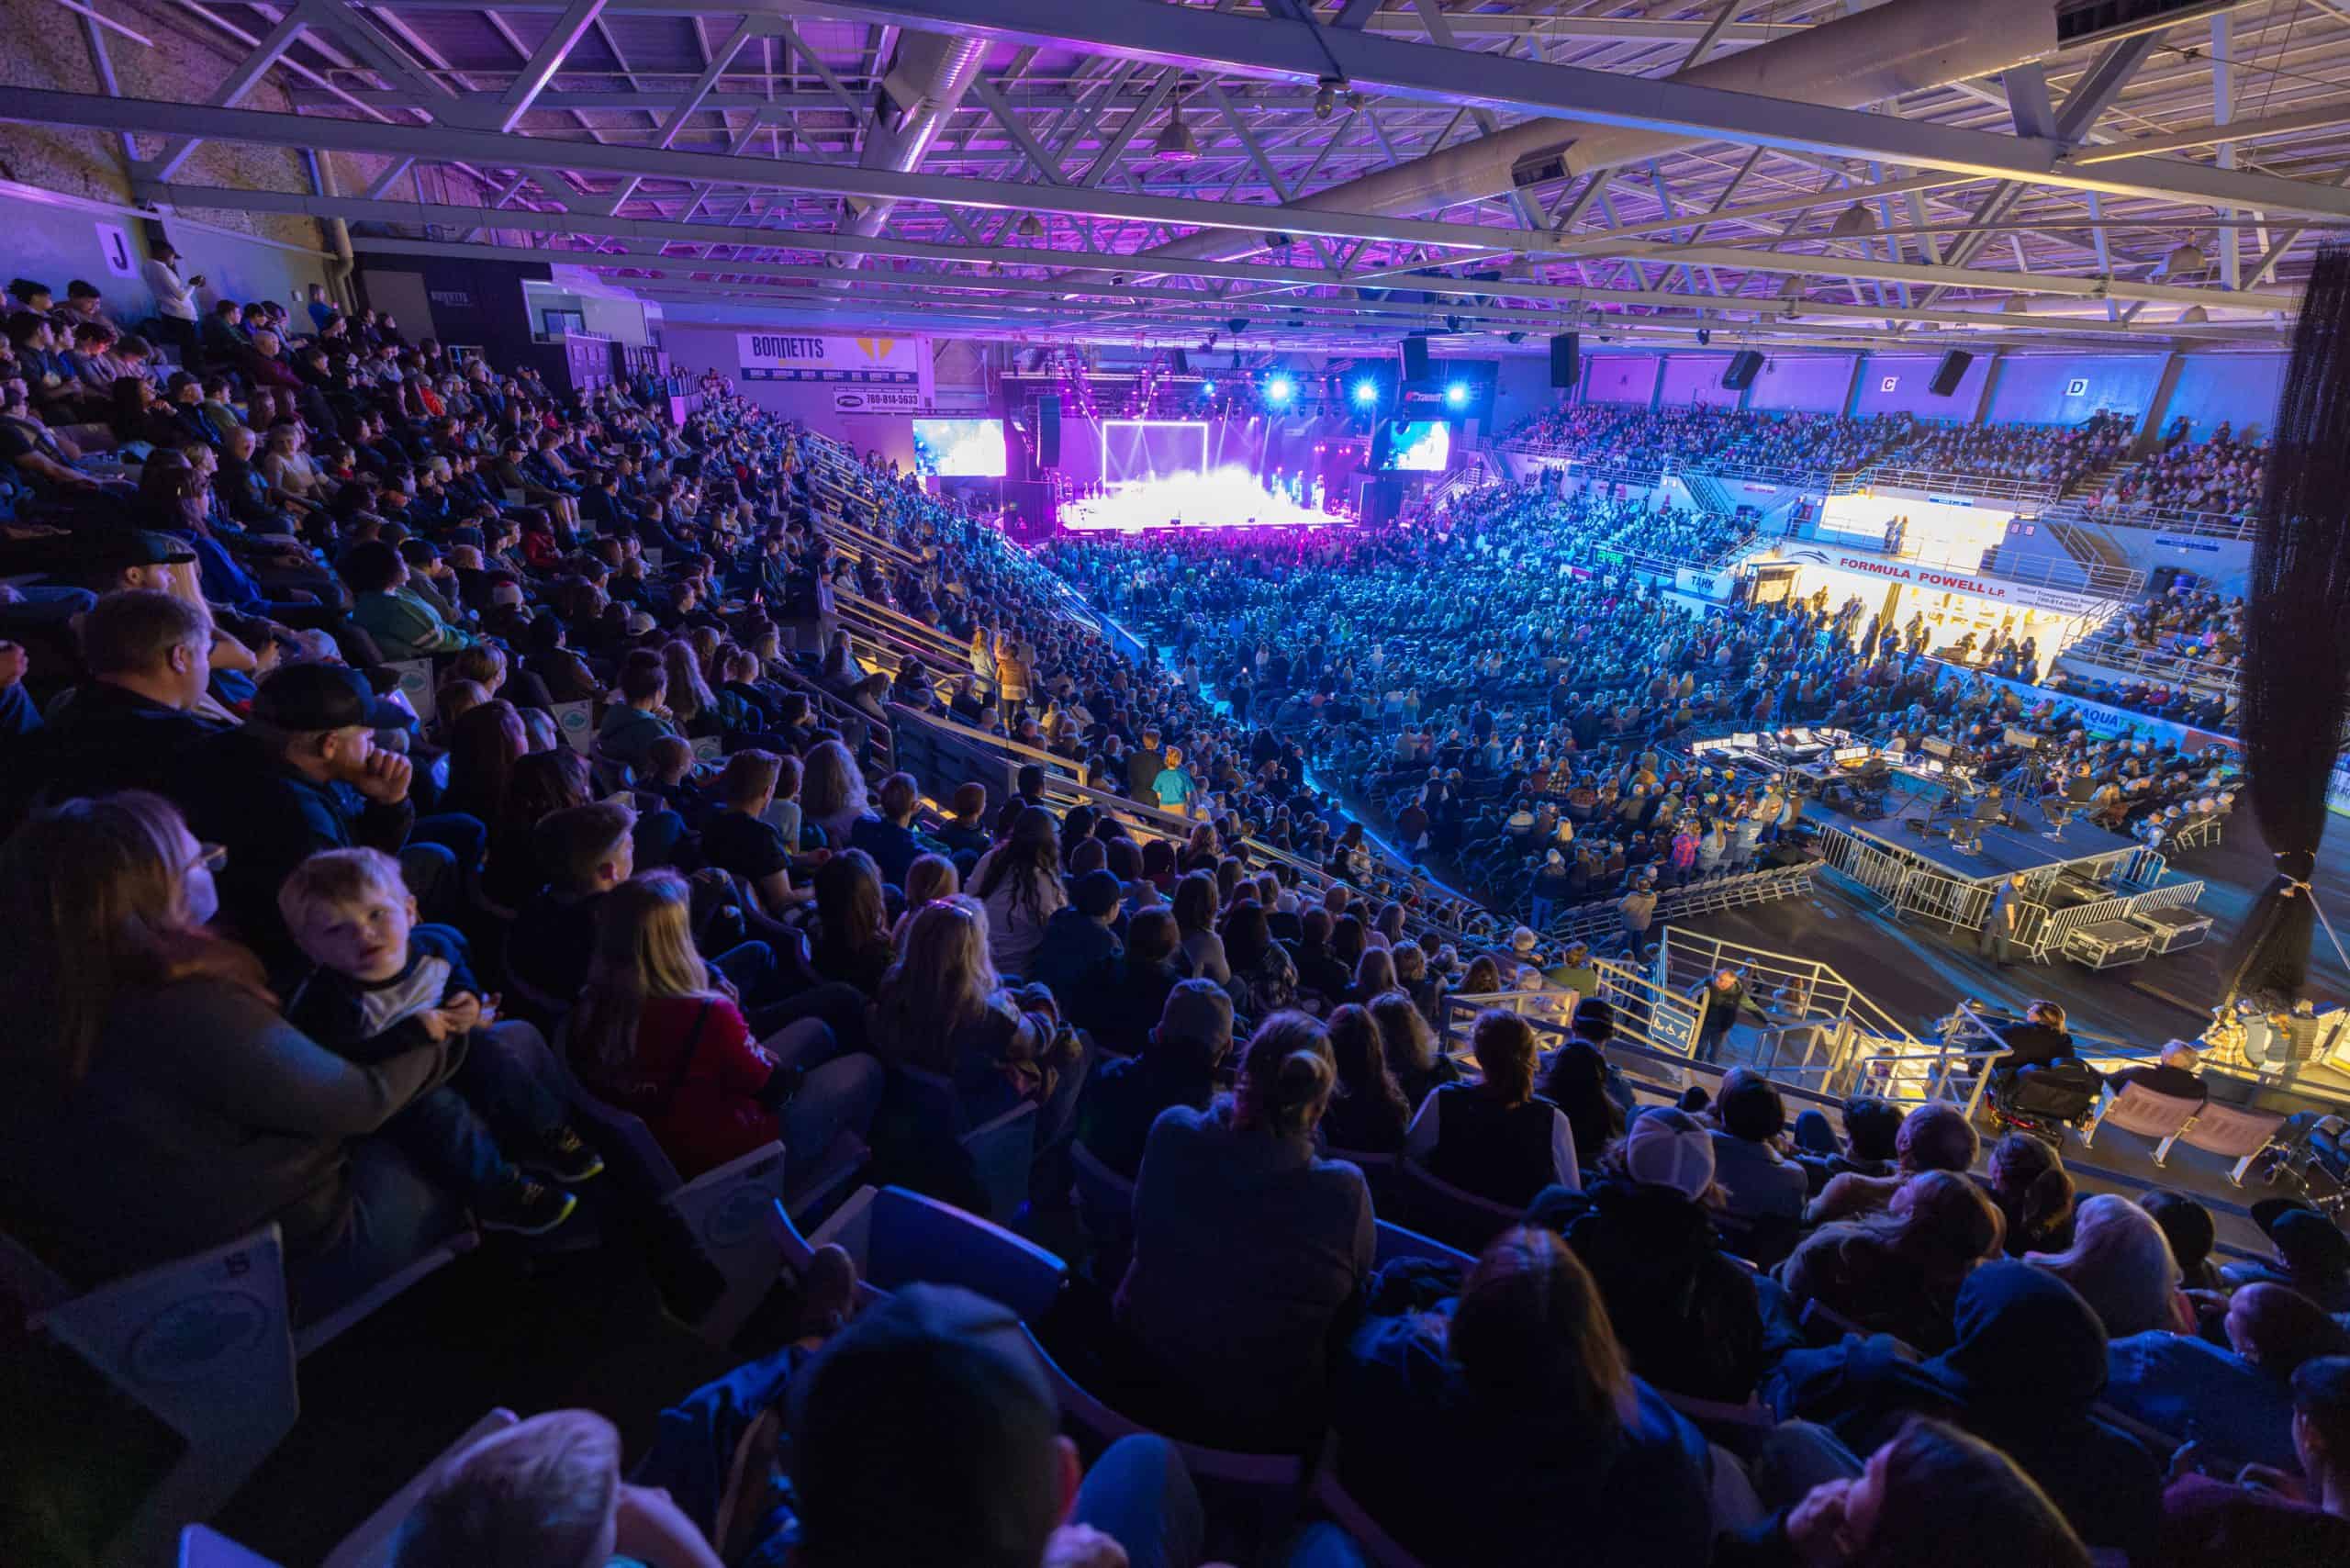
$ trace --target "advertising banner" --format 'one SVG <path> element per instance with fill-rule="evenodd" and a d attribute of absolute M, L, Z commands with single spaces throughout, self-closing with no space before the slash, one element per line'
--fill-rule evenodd
<path fill-rule="evenodd" d="M 878 413 L 911 413 L 929 409 L 935 397 L 930 339 L 923 337 L 854 337 L 763 332 L 737 334 L 739 370 L 744 380 L 805 384 L 831 389 L 834 406 L 843 411 Z"/>

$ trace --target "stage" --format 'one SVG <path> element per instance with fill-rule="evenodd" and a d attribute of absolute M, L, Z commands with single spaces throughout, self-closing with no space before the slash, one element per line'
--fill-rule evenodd
<path fill-rule="evenodd" d="M 1351 517 L 1324 510 L 1326 502 L 1297 476 L 1272 475 L 1269 481 L 1237 465 L 1204 471 L 1178 473 L 1157 478 L 1121 480 L 1063 501 L 1058 510 L 1059 525 L 1069 532 L 1133 534 L 1159 530 L 1201 531 L 1315 529 L 1350 524 Z"/>
<path fill-rule="evenodd" d="M 2018 872 L 2036 879 L 2071 867 L 2098 869 L 2143 847 L 2134 840 L 2074 819 L 2056 838 L 2046 836 L 2046 820 L 2036 804 L 2025 801 L 2011 814 L 2024 819 L 2028 826 L 1986 825 L 1980 834 L 1981 853 L 1967 853 L 1955 847 L 1946 829 L 1966 827 L 1964 818 L 1945 813 L 1936 819 L 1930 837 L 1909 824 L 1926 813 L 1922 802 L 1914 810 L 1875 819 L 1855 818 L 1825 807 L 1816 799 L 1804 802 L 1803 818 L 1815 825 L 1841 830 L 1885 853 L 1922 867 L 1954 881 L 1988 884 Z"/>

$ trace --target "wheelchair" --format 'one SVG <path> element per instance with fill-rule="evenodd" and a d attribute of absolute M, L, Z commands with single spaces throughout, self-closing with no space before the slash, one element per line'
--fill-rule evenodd
<path fill-rule="evenodd" d="M 2018 1129 L 2061 1148 L 2066 1127 L 2079 1129 L 2087 1126 L 2099 1104 L 2103 1075 L 2077 1061 L 2064 1059 L 2039 1066 L 2025 1067 L 2010 1072 L 1996 1074 L 1987 1097 L 1994 1126 L 2002 1134 Z"/>
<path fill-rule="evenodd" d="M 2350 1122 L 2340 1116 L 2306 1110 L 2287 1119 L 2276 1143 L 2263 1157 L 2257 1172 L 2266 1182 L 2305 1201 L 2340 1225 L 2350 1211 Z"/>

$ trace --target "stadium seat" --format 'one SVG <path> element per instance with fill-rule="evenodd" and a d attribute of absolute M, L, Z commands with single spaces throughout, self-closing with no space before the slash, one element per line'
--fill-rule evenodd
<path fill-rule="evenodd" d="M 1383 1268 L 1394 1261 L 1409 1259 L 1456 1265 L 1465 1271 L 1477 1261 L 1474 1256 L 1398 1225 L 1382 1220 L 1375 1222 L 1375 1245 L 1374 1268 Z"/>
<path fill-rule="evenodd" d="M 1326 1447 L 1315 1473 L 1310 1495 L 1311 1505 L 1348 1535 L 1374 1568 L 1424 1568 L 1423 1562 L 1396 1542 L 1345 1488 L 1339 1479 L 1336 1463 L 1337 1441 L 1334 1436 Z"/>
<path fill-rule="evenodd" d="M 1414 1160 L 1400 1161 L 1400 1188 L 1404 1212 L 1423 1230 L 1441 1243 L 1480 1254 L 1488 1243 L 1520 1219 L 1522 1211 L 1490 1201 L 1440 1181 Z"/>
<path fill-rule="evenodd" d="M 151 1562 L 165 1554 L 182 1522 L 207 1517 L 227 1501 L 292 1428 L 298 1412 L 296 1368 L 281 1235 L 274 1223 L 239 1240 L 70 1296 L 33 1316 L 28 1326 L 67 1345 L 110 1382 L 186 1439 L 185 1453 L 109 1545 L 109 1555 L 126 1562 Z"/>
<path fill-rule="evenodd" d="M 988 1208 L 988 1217 L 1002 1223 L 1015 1221 L 1028 1202 L 1032 1168 L 1035 1162 L 1037 1104 L 1031 1100 L 969 1131 L 960 1141 L 972 1160 Z"/>
<path fill-rule="evenodd" d="M 2254 1161 L 2263 1153 L 2287 1118 L 2280 1114 L 2253 1112 L 2228 1105 L 2208 1104 L 2176 1138 L 2189 1147 L 2233 1160 L 2229 1173 L 2231 1182 L 2240 1187 Z"/>
<path fill-rule="evenodd" d="M 929 1197 L 899 1187 L 866 1188 L 855 1193 L 804 1244 L 809 1250 L 833 1242 L 843 1247 L 856 1266 L 859 1280 L 878 1293 L 890 1293 L 915 1282 L 957 1285 L 1002 1303 L 1030 1322 L 1040 1321 L 1058 1296 L 1069 1271 L 1065 1261 L 990 1222 Z"/>
<path fill-rule="evenodd" d="M 1250 1453 L 1214 1448 L 1169 1438 L 1192 1478 L 1269 1495 L 1286 1504 L 1292 1503 L 1307 1479 L 1308 1466 L 1303 1456 L 1281 1453 Z M 1064 1417 L 1103 1447 L 1124 1437 L 1149 1432 L 1150 1428 L 1120 1413 L 1075 1381 L 1028 1328 L 1028 1337 L 1052 1383 Z"/>
<path fill-rule="evenodd" d="M 2108 1125 L 2157 1141 L 2156 1164 L 2162 1163 L 2171 1142 L 2203 1108 L 2204 1102 L 2158 1093 L 2133 1082 L 2116 1091 L 2109 1083 L 2103 1089 L 2097 1115 L 2082 1129 L 2083 1147 L 2091 1147 L 2097 1135 Z"/>
<path fill-rule="evenodd" d="M 487 1437 L 517 1425 L 516 1413 L 502 1407 L 492 1410 L 412 1476 L 329 1553 L 320 1568 L 389 1568 L 397 1532 L 420 1498 L 453 1460 Z"/>

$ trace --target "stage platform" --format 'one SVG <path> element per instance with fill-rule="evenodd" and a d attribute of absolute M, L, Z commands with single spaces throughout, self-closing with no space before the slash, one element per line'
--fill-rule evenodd
<path fill-rule="evenodd" d="M 1838 829 L 1875 848 L 1923 866 L 1946 878 L 1964 882 L 1988 883 L 2018 872 L 2037 877 L 2065 867 L 2113 860 L 2141 847 L 2136 841 L 2075 819 L 2055 838 L 2046 836 L 2046 820 L 2036 804 L 2026 802 L 2015 813 L 2033 827 L 1986 826 L 1981 834 L 1981 853 L 1961 852 L 1942 829 L 1955 821 L 1947 814 L 1936 820 L 1933 836 L 1923 835 L 1908 824 L 1911 818 L 1924 815 L 1923 809 L 1882 818 L 1862 820 L 1830 809 L 1815 800 L 1805 802 L 1802 818 L 1817 827 Z"/>
<path fill-rule="evenodd" d="M 1136 521 L 1127 516 L 1098 512 L 1081 501 L 1063 504 L 1059 513 L 1060 527 L 1070 532 L 1115 534 L 1227 532 L 1237 531 L 1288 532 L 1353 526 L 1350 517 L 1323 513 L 1291 514 L 1275 517 L 1251 516 L 1215 519 L 1174 517 L 1148 522 Z"/>

